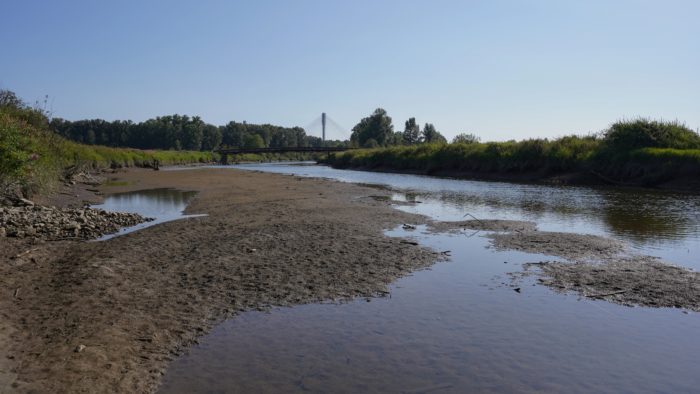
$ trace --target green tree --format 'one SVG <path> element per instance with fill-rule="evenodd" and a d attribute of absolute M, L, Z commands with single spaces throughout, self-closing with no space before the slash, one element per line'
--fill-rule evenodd
<path fill-rule="evenodd" d="M 265 142 L 261 136 L 257 134 L 248 134 L 244 136 L 244 142 L 243 146 L 246 148 L 264 148 L 265 146 Z"/>
<path fill-rule="evenodd" d="M 436 129 L 433 124 L 426 123 L 423 129 L 423 141 L 427 143 L 446 143 L 447 141 L 445 137 L 440 133 Z"/>
<path fill-rule="evenodd" d="M 0 107 L 7 107 L 15 109 L 20 109 L 25 107 L 26 105 L 21 99 L 17 97 L 15 93 L 9 90 L 2 89 L 0 92 Z"/>
<path fill-rule="evenodd" d="M 453 138 L 452 143 L 471 144 L 480 142 L 480 138 L 477 136 L 473 134 L 467 133 L 463 133 L 459 134 Z"/>
<path fill-rule="evenodd" d="M 94 130 L 90 129 L 89 131 L 88 129 L 86 140 L 85 142 L 88 144 L 92 145 L 96 144 L 96 136 Z"/>
<path fill-rule="evenodd" d="M 182 131 L 182 136 L 183 148 L 186 150 L 192 150 L 196 151 L 201 150 L 202 146 L 204 123 L 197 115 L 190 120 L 186 115 L 179 126 Z"/>
<path fill-rule="evenodd" d="M 421 135 L 420 130 L 420 126 L 416 122 L 414 117 L 410 117 L 405 123 L 405 126 L 402 137 L 403 143 L 407 145 L 411 145 L 419 143 Z"/>
<path fill-rule="evenodd" d="M 392 119 L 388 116 L 386 111 L 382 108 L 378 108 L 368 117 L 362 119 L 352 130 L 351 141 L 354 146 L 360 146 L 364 147 L 370 139 L 374 140 L 378 146 L 384 146 L 388 145 L 394 132 L 393 131 Z"/>
<path fill-rule="evenodd" d="M 206 124 L 203 128 L 203 135 L 201 147 L 202 151 L 211 151 L 217 148 L 221 144 L 222 138 L 222 132 L 219 127 L 210 124 Z"/>

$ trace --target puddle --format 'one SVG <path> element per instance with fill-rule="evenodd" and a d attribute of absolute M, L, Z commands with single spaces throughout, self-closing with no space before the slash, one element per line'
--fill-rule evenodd
<path fill-rule="evenodd" d="M 183 213 L 188 204 L 197 193 L 193 191 L 184 191 L 163 188 L 165 189 L 153 189 L 113 194 L 105 197 L 105 201 L 101 204 L 92 206 L 92 208 L 100 209 L 113 212 L 119 212 L 136 213 L 149 218 L 154 218 L 154 221 L 146 222 L 134 226 L 123 228 L 117 233 L 109 234 L 97 239 L 97 241 L 103 241 L 161 223 L 186 218 L 206 216 L 207 215 L 186 215 Z"/>

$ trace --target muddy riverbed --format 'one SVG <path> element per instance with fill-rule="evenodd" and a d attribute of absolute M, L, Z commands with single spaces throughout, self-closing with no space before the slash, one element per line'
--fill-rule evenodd
<path fill-rule="evenodd" d="M 162 393 L 217 391 L 242 392 L 468 392 L 694 392 L 700 383 L 694 359 L 700 348 L 694 333 L 700 326 L 697 310 L 697 274 L 689 269 L 699 267 L 692 257 L 698 249 L 698 225 L 693 209 L 698 203 L 697 197 L 644 191 L 550 187 L 462 181 L 402 175 L 338 171 L 320 166 L 250 165 L 248 169 L 365 183 L 376 190 L 390 190 L 395 208 L 427 216 L 429 227 L 414 222 L 387 232 L 449 255 L 449 259 L 394 283 L 387 297 L 335 305 L 310 305 L 261 313 L 249 312 L 218 326 L 183 357 L 175 360 L 165 377 Z"/>
<path fill-rule="evenodd" d="M 7 238 L 0 239 L 0 281 L 3 291 L 0 306 L 2 312 L 1 343 L 5 354 L 0 375 L 3 389 L 25 392 L 148 392 L 156 389 L 169 362 L 211 326 L 242 311 L 382 294 L 396 278 L 429 265 L 439 258 L 433 251 L 382 235 L 383 229 L 408 221 L 415 216 L 394 210 L 385 202 L 359 198 L 377 191 L 353 185 L 283 176 L 201 169 L 184 172 L 131 171 L 113 176 L 123 186 L 102 188 L 105 193 L 164 188 L 198 192 L 185 213 L 209 215 L 164 223 L 101 242 L 37 242 Z"/>
<path fill-rule="evenodd" d="M 101 192 L 112 195 L 111 208 L 149 205 L 139 200 L 167 189 L 181 194 L 164 210 L 193 216 L 166 222 L 97 243 L 49 242 L 3 239 L 0 273 L 5 296 L 1 300 L 0 349 L 8 354 L 0 364 L 0 391 L 103 392 L 123 391 L 202 392 L 313 392 L 616 391 L 691 391 L 700 384 L 693 360 L 700 348 L 693 335 L 700 327 L 697 311 L 697 279 L 690 255 L 699 249 L 697 218 L 682 212 L 699 204 L 694 196 L 683 199 L 667 194 L 641 197 L 646 210 L 620 202 L 632 197 L 591 189 L 527 186 L 333 170 L 316 166 L 247 166 L 280 174 L 237 171 L 225 168 L 172 171 L 132 171 L 113 175 Z M 630 308 L 618 304 L 654 306 L 643 301 L 658 296 L 649 281 L 663 271 L 667 283 L 686 286 L 655 308 Z M 626 280 L 633 269 L 636 289 L 619 288 L 613 280 Z M 616 272 L 603 273 L 589 265 L 613 262 Z M 676 228 L 653 218 L 664 215 Z"/>

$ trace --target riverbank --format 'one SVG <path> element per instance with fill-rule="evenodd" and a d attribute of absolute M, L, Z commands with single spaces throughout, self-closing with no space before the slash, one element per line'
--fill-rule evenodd
<path fill-rule="evenodd" d="M 213 325 L 244 310 L 259 309 L 383 294 L 393 279 L 429 265 L 439 258 L 436 253 L 382 234 L 382 230 L 407 222 L 418 222 L 422 218 L 392 209 L 388 202 L 365 197 L 378 194 L 377 190 L 349 184 L 278 175 L 210 169 L 179 171 L 132 170 L 111 174 L 106 184 L 97 188 L 102 193 L 169 187 L 199 192 L 186 213 L 203 213 L 209 216 L 165 223 L 101 243 L 0 238 L 0 282 L 4 295 L 0 300 L 3 324 L 0 328 L 0 343 L 8 365 L 0 364 L 0 387 L 23 392 L 149 392 L 154 391 L 169 361 Z M 56 202 L 66 205 L 77 204 L 66 194 Z"/>
<path fill-rule="evenodd" d="M 585 136 L 572 135 L 553 139 L 531 139 L 519 141 L 483 142 L 426 143 L 347 151 L 329 157 L 325 162 L 335 168 L 408 173 L 469 179 L 558 184 L 612 185 L 634 187 L 656 187 L 700 191 L 700 136 L 693 130 L 678 122 L 655 121 L 641 118 L 636 120 L 616 122 L 602 133 Z"/>

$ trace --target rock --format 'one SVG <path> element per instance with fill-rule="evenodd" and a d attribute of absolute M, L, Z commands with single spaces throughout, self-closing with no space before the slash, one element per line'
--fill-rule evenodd
<path fill-rule="evenodd" d="M 77 353 L 79 353 L 83 351 L 86 347 L 85 345 L 81 344 L 77 346 L 74 351 Z"/>
<path fill-rule="evenodd" d="M 0 237 L 5 237 L 7 236 L 7 232 L 5 228 L 4 227 L 0 227 Z"/>
<path fill-rule="evenodd" d="M 29 200 L 24 198 L 20 198 L 19 200 L 18 198 L 18 205 L 23 206 L 34 206 L 34 202 L 33 202 Z"/>
<path fill-rule="evenodd" d="M 66 227 L 65 225 L 65 229 L 72 230 L 80 230 L 81 228 L 80 224 L 79 224 L 76 222 L 70 222 Z"/>
<path fill-rule="evenodd" d="M 4 207 L 0 211 L 0 227 L 3 231 L 2 236 L 17 237 L 30 237 L 36 241 L 41 240 L 63 239 L 67 237 L 74 237 L 84 239 L 92 239 L 97 238 L 105 234 L 117 232 L 122 227 L 135 225 L 152 219 L 143 217 L 137 214 L 107 212 L 100 210 L 88 208 L 75 209 L 25 205 L 24 206 Z"/>

